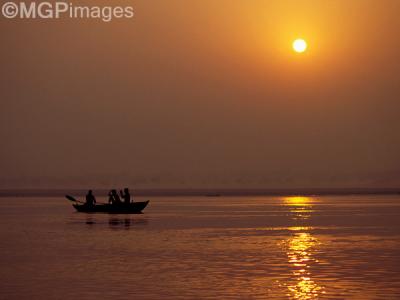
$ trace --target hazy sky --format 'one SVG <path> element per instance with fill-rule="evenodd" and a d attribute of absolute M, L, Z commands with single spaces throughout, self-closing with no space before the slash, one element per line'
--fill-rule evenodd
<path fill-rule="evenodd" d="M 117 20 L 107 23 L 97 20 L 8 20 L 0 17 L 1 46 L 0 51 L 1 68 L 0 153 L 0 187 L 107 187 L 111 185 L 139 187 L 231 187 L 235 188 L 330 187 L 400 187 L 400 0 L 293 1 L 229 0 L 175 0 L 95 1 L 89 3 L 132 5 L 136 14 L 134 18 Z M 300 55 L 292 52 L 291 43 L 297 37 L 302 37 L 309 42 L 309 51 Z"/>

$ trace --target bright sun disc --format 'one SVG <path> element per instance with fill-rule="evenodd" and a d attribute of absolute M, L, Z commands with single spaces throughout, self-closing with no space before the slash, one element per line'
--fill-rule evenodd
<path fill-rule="evenodd" d="M 295 52 L 300 53 L 304 52 L 307 48 L 307 44 L 305 40 L 301 39 L 296 39 L 293 43 L 293 45 L 292 45 Z"/>

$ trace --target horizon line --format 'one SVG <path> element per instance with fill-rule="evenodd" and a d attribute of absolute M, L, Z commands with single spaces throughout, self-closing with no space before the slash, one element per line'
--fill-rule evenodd
<path fill-rule="evenodd" d="M 351 188 L 344 188 L 142 188 L 132 189 L 134 196 L 245 196 L 302 195 L 343 195 L 356 194 L 360 195 L 385 194 L 400 194 L 400 188 L 396 187 L 376 188 L 357 187 Z M 66 194 L 73 194 L 80 196 L 85 195 L 88 189 L 78 188 L 0 188 L 0 197 L 19 197 L 40 196 L 44 197 L 63 196 Z M 109 189 L 103 188 L 91 188 L 98 196 L 107 195 Z"/>

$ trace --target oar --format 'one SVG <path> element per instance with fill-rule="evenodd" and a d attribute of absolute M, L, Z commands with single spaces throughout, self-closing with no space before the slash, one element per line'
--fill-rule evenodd
<path fill-rule="evenodd" d="M 69 200 L 73 202 L 75 202 L 85 204 L 85 202 L 80 201 L 76 199 L 72 196 L 68 195 L 64 196 Z M 96 204 L 106 205 L 106 203 L 100 202 L 96 202 Z"/>
<path fill-rule="evenodd" d="M 69 200 L 73 202 L 81 203 L 85 203 L 81 201 L 80 201 L 69 195 L 64 196 Z"/>

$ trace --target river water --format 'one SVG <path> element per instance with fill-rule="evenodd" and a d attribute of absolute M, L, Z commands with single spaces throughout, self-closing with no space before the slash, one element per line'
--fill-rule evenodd
<path fill-rule="evenodd" d="M 400 196 L 350 196 L 293 197 L 153 197 L 142 215 L 81 214 L 75 212 L 69 202 L 62 198 L 0 198 L 0 299 L 384 299 L 400 299 Z"/>

